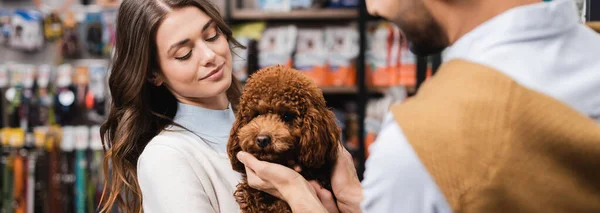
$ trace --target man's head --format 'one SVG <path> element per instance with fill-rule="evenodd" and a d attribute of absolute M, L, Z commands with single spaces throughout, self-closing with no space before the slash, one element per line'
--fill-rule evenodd
<path fill-rule="evenodd" d="M 449 46 L 448 37 L 442 29 L 441 25 L 434 18 L 430 11 L 426 6 L 424 2 L 426 0 L 366 0 L 367 8 L 370 14 L 382 17 L 398 25 L 407 37 L 412 43 L 411 50 L 418 55 L 427 55 L 440 52 L 448 46 Z"/>

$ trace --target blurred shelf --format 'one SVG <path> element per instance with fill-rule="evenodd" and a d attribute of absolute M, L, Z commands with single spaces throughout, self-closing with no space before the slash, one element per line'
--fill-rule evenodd
<path fill-rule="evenodd" d="M 320 87 L 320 88 L 324 94 L 354 94 L 358 92 L 358 88 L 354 87 L 350 87 L 346 86 L 344 87 L 332 86 L 329 86 L 325 87 Z"/>
<path fill-rule="evenodd" d="M 275 12 L 263 11 L 251 9 L 238 9 L 231 12 L 232 19 L 239 20 L 283 20 L 287 19 L 302 20 L 311 20 L 334 19 L 353 19 L 358 17 L 358 9 L 316 9 L 298 10 L 294 10 L 287 12 Z"/>
<path fill-rule="evenodd" d="M 588 26 L 597 32 L 600 33 L 600 21 L 595 21 L 597 22 L 588 22 L 586 23 L 587 25 Z"/>
<path fill-rule="evenodd" d="M 358 93 L 358 89 L 357 87 L 353 87 L 343 86 L 344 87 L 336 86 L 327 86 L 323 87 L 320 87 L 320 88 L 324 94 L 356 94 Z M 389 87 L 377 87 L 369 86 L 367 90 L 371 93 L 378 93 L 382 94 L 386 92 L 387 91 Z M 410 92 L 414 92 L 415 88 L 414 86 L 409 86 L 411 87 L 407 87 L 407 91 Z"/>

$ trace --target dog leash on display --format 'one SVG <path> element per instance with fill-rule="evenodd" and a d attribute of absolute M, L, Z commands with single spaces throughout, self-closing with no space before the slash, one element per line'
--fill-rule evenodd
<path fill-rule="evenodd" d="M 10 141 L 15 149 L 12 151 L 15 151 L 14 166 L 14 176 L 13 174 L 14 182 L 13 187 L 14 211 L 16 213 L 26 213 L 26 202 L 27 196 L 26 194 L 27 190 L 26 188 L 27 170 L 28 172 L 27 165 L 26 153 L 23 148 L 25 140 L 25 134 L 23 129 L 15 129 L 13 133 L 10 137 Z"/>
<path fill-rule="evenodd" d="M 3 132 L 3 137 L 1 138 L 3 145 L 2 155 L 0 160 L 2 171 L 0 171 L 2 176 L 2 182 L 3 180 L 2 187 L 0 192 L 1 194 L 0 199 L 2 203 L 2 209 L 0 209 L 0 212 L 5 213 L 9 213 L 13 212 L 12 207 L 13 202 L 12 201 L 12 183 L 13 179 L 12 176 L 13 158 L 12 153 L 12 149 L 9 145 L 7 135 L 11 129 L 4 129 Z"/>
<path fill-rule="evenodd" d="M 101 195 L 103 188 L 103 184 L 104 176 L 102 168 L 103 156 L 104 152 L 103 151 L 100 133 L 100 126 L 92 126 L 90 129 L 90 148 L 89 152 L 92 153 L 88 155 L 90 158 L 89 163 L 89 168 L 90 174 L 95 174 L 90 176 L 90 180 L 88 184 L 88 194 L 87 199 L 88 213 L 94 213 L 95 211 L 94 207 L 99 206 Z"/>
<path fill-rule="evenodd" d="M 0 113 L 0 125 L 2 129 L 0 130 L 1 134 L 0 143 L 0 212 L 4 212 L 3 210 L 5 206 L 10 204 L 5 202 L 4 195 L 4 189 L 8 187 L 7 181 L 11 181 L 5 177 L 5 169 L 8 169 L 7 163 L 10 152 L 10 148 L 4 136 L 5 133 L 4 128 L 7 127 L 8 122 L 6 121 L 6 117 L 4 113 Z M 8 66 L 0 63 L 0 94 L 5 94 L 6 89 L 8 80 Z M 6 99 L 0 97 L 0 112 L 4 112 L 6 105 Z"/>
<path fill-rule="evenodd" d="M 59 143 L 61 140 L 60 128 L 55 126 L 51 126 L 48 130 L 45 142 L 46 148 L 48 155 L 48 191 L 47 198 L 46 202 L 48 207 L 48 213 L 62 213 L 61 194 L 61 184 L 60 161 L 60 148 Z"/>
<path fill-rule="evenodd" d="M 48 131 L 48 128 L 44 126 L 39 126 L 34 129 L 34 135 L 36 159 L 35 163 L 34 176 L 35 188 L 34 193 L 34 201 L 33 212 L 48 212 L 46 205 L 45 205 L 47 197 L 48 191 L 48 180 L 49 168 L 48 160 L 49 162 L 48 153 L 46 150 L 46 135 Z"/>
<path fill-rule="evenodd" d="M 29 130 L 25 135 L 25 140 L 26 144 L 30 144 L 27 146 L 30 147 L 29 151 L 27 153 L 27 162 L 26 166 L 27 170 L 26 187 L 26 213 L 35 213 L 35 199 L 36 183 L 35 179 L 36 163 L 38 159 L 38 153 L 36 148 L 35 150 L 33 133 Z"/>
<path fill-rule="evenodd" d="M 65 126 L 63 129 L 63 137 L 60 146 L 61 151 L 60 160 L 61 186 L 61 194 L 60 194 L 62 206 L 61 208 L 63 213 L 73 213 L 75 205 L 74 200 L 75 197 L 74 192 L 75 190 L 74 185 L 75 181 L 74 166 L 75 158 L 74 147 L 75 149 L 74 127 L 69 126 Z"/>
<path fill-rule="evenodd" d="M 74 129 L 75 141 L 75 208 L 75 213 L 85 213 L 86 207 L 86 194 L 87 183 L 86 179 L 87 175 L 87 166 L 86 151 L 89 146 L 89 130 L 87 126 L 79 126 Z"/>

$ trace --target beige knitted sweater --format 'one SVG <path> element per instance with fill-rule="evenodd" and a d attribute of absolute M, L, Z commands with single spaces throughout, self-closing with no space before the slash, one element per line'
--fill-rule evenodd
<path fill-rule="evenodd" d="M 424 83 L 417 95 L 403 103 L 392 107 L 392 112 L 412 146 L 442 191 L 455 212 L 600 212 L 600 125 L 559 101 L 521 86 L 498 71 L 470 62 L 456 60 L 444 64 L 436 75 Z"/>

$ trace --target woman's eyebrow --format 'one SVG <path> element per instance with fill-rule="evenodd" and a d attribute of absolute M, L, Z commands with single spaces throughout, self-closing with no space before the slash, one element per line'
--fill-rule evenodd
<path fill-rule="evenodd" d="M 209 26 L 214 22 L 212 19 L 210 20 L 203 26 L 202 31 L 203 33 L 208 27 L 209 29 Z"/>
<path fill-rule="evenodd" d="M 174 49 L 183 45 L 184 45 L 190 41 L 190 39 L 185 39 L 181 41 L 180 41 L 175 44 L 171 45 L 171 46 L 167 52 L 168 53 L 169 53 Z"/>

